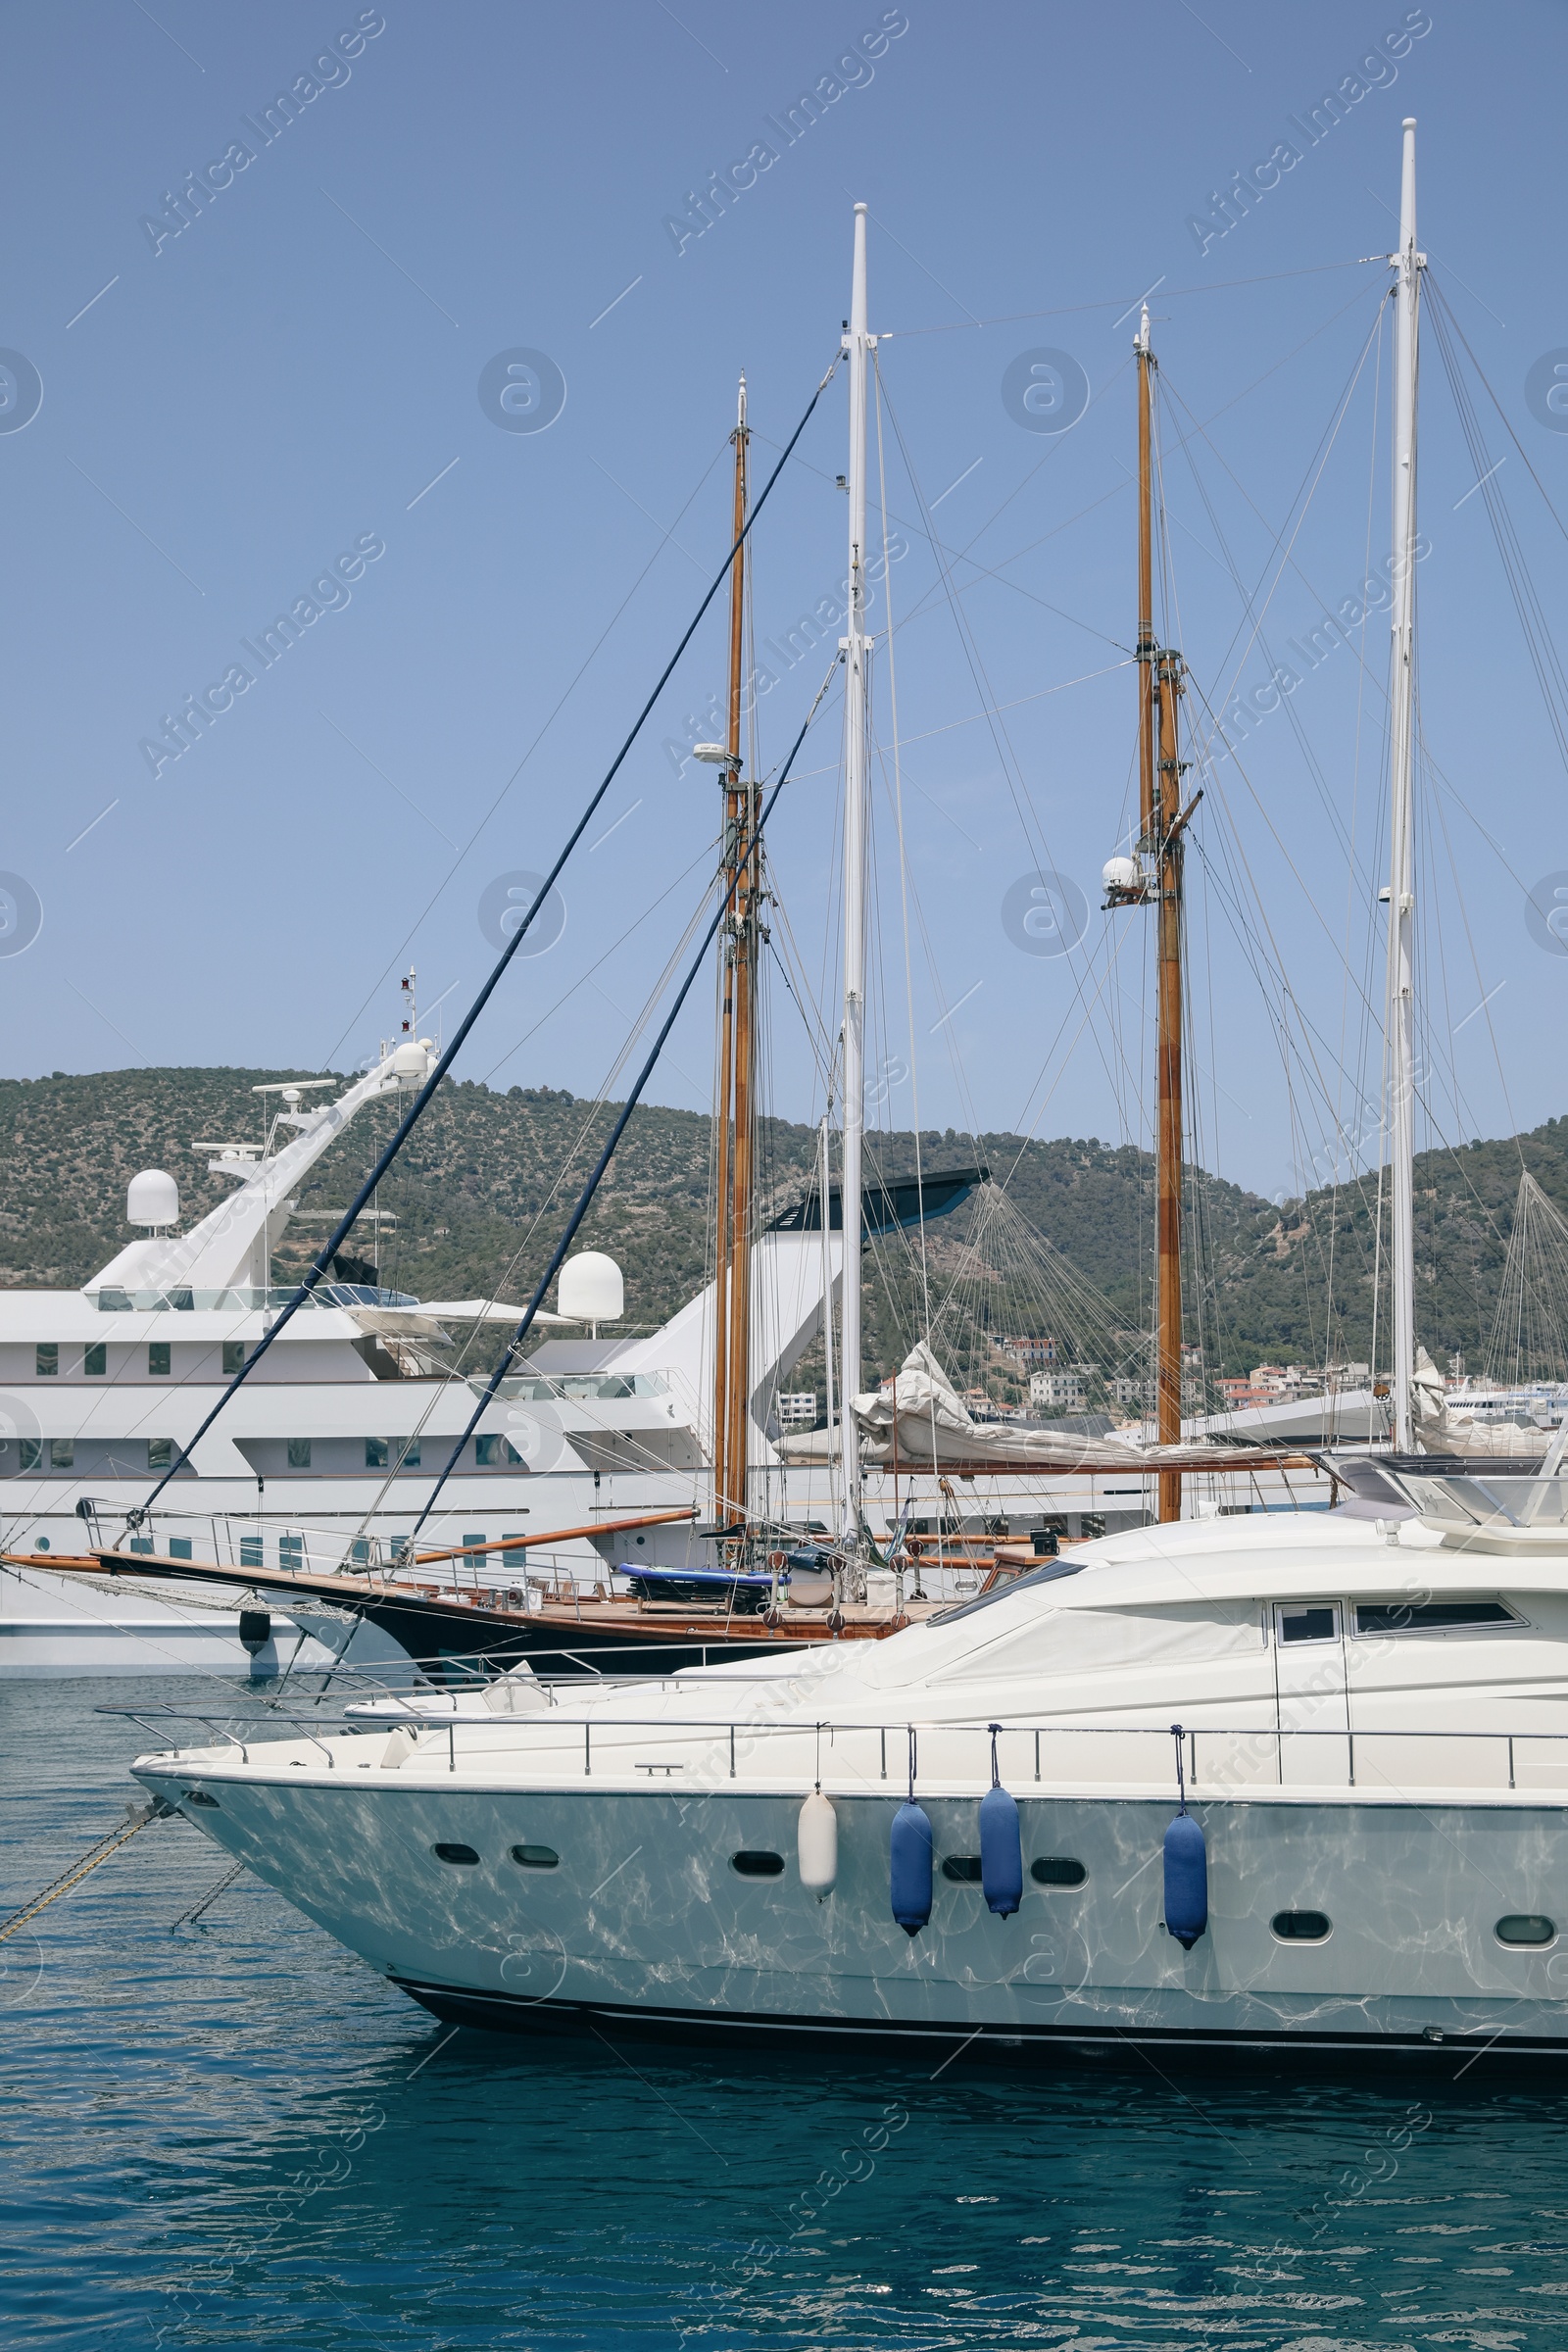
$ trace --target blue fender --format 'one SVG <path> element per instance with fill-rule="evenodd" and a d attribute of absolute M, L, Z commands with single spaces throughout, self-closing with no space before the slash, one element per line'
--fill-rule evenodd
<path fill-rule="evenodd" d="M 1172 1819 L 1165 1834 L 1163 1851 L 1164 1921 L 1168 1931 L 1188 1951 L 1206 1931 L 1208 1908 L 1205 1841 L 1200 1825 L 1184 1810 Z"/>
<path fill-rule="evenodd" d="M 991 1913 L 1005 1919 L 1017 1912 L 1022 1898 L 1023 1881 L 1020 1821 L 1017 1802 L 998 1784 L 987 1792 L 978 1811 L 982 1886 Z"/>
<path fill-rule="evenodd" d="M 902 1804 L 892 1823 L 890 1856 L 890 1896 L 893 1919 L 912 1937 L 930 1921 L 933 1898 L 933 1833 L 931 1823 L 923 1808 L 911 1800 Z"/>

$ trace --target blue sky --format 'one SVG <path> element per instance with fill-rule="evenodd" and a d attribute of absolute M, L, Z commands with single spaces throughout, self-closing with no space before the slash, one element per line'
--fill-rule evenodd
<path fill-rule="evenodd" d="M 1531 366 L 1568 341 L 1560 270 L 1559 104 L 1568 41 L 1561 8 L 1176 6 L 730 10 L 708 6 L 220 9 L 196 0 L 5 11 L 3 423 L 41 407 L 0 439 L 6 615 L 0 741 L 7 871 L 31 944 L 0 956 L 8 1075 L 172 1061 L 347 1067 L 374 1050 L 409 960 L 447 1022 L 488 968 L 484 893 L 550 860 L 723 556 L 736 376 L 748 372 L 759 479 L 831 359 L 848 298 L 852 200 L 868 202 L 895 636 L 877 677 L 875 1107 L 890 1122 L 1147 1136 L 1143 918 L 1100 913 L 1098 871 L 1124 839 L 1133 744 L 1133 326 L 1148 288 L 1162 370 L 1173 604 L 1168 621 L 1202 699 L 1252 691 L 1387 557 L 1387 348 L 1375 331 L 1405 113 L 1419 117 L 1422 245 L 1519 446 L 1473 379 L 1491 453 L 1547 612 L 1560 609 L 1565 550 L 1528 472 L 1568 512 L 1568 441 L 1526 399 Z M 1331 1115 L 1364 1142 L 1378 1056 L 1366 1007 L 1381 832 L 1383 632 L 1375 610 L 1361 659 L 1353 626 L 1206 783 L 1189 880 L 1200 1148 L 1209 1164 L 1272 1194 L 1323 1169 Z M 1555 1055 L 1568 964 L 1530 936 L 1525 892 L 1568 863 L 1562 768 L 1433 338 L 1423 349 L 1423 927 L 1433 1135 L 1499 1132 L 1563 1108 Z M 563 884 L 566 920 L 547 953 L 517 961 L 461 1064 L 463 1075 L 595 1094 L 696 907 L 714 834 L 712 775 L 679 760 L 724 678 L 724 620 L 714 607 Z M 845 395 L 837 378 L 758 529 L 753 612 L 760 650 L 831 599 L 845 566 Z M 829 712 L 775 818 L 774 856 L 798 995 L 836 953 L 837 719 Z M 1023 953 L 1016 909 L 1040 870 L 1068 876 L 1089 913 L 1072 955 Z M 820 1095 L 805 1024 L 779 973 L 773 986 L 772 1107 L 810 1117 Z M 779 759 L 819 684 L 827 648 L 783 663 L 758 709 L 760 758 Z M 1090 400 L 1070 431 L 1036 430 L 1003 389 L 1049 351 Z M 711 1006 L 694 1003 L 652 1095 L 695 1106 L 708 1100 Z M 544 355 L 521 394 L 553 412 L 545 430 L 501 429 L 492 386 L 515 352 Z M 208 723 L 174 759 L 165 721 L 211 687 Z M 259 632 L 292 612 L 298 639 L 263 665 Z M 1253 193 L 1228 223 L 1211 199 L 1245 170 Z M 730 192 L 705 227 L 689 203 L 720 172 Z M 893 748 L 896 691 L 906 889 L 901 891 Z M 1266 657 L 1235 578 L 1267 603 Z M 1327 90 L 1346 94 L 1314 142 L 1310 111 Z"/>

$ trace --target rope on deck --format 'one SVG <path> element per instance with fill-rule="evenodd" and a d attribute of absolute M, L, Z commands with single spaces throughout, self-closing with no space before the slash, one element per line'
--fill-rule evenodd
<path fill-rule="evenodd" d="M 42 1910 L 80 1883 L 87 1875 L 153 1821 L 176 1810 L 161 1798 L 130 1808 L 127 1821 L 102 1838 L 64 1873 L 0 1925 L 0 1943 L 7 1939 Z"/>

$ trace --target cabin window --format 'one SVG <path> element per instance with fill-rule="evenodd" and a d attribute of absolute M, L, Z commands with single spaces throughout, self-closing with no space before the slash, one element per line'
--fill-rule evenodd
<path fill-rule="evenodd" d="M 193 1555 L 192 1540 L 175 1538 L 170 1541 L 169 1549 L 169 1556 L 172 1559 L 190 1560 Z"/>
<path fill-rule="evenodd" d="M 552 1869 L 558 1867 L 560 1862 L 559 1853 L 550 1845 L 535 1843 L 523 1843 L 511 1846 L 510 1851 L 512 1860 L 521 1867 L 532 1869 Z"/>
<path fill-rule="evenodd" d="M 1331 1933 L 1331 1920 L 1318 1910 L 1282 1910 L 1275 1914 L 1270 1922 L 1271 1932 L 1278 1940 L 1291 1942 L 1322 1942 Z"/>
<path fill-rule="evenodd" d="M 389 1441 L 381 1438 L 366 1438 L 365 1443 L 365 1466 L 368 1469 L 385 1469 L 389 1462 Z"/>
<path fill-rule="evenodd" d="M 88 1377 L 104 1377 L 107 1373 L 107 1348 L 104 1343 L 86 1348 L 83 1358 L 83 1374 Z"/>
<path fill-rule="evenodd" d="M 304 1539 L 298 1535 L 284 1535 L 279 1538 L 279 1566 L 282 1571 L 296 1573 L 303 1571 L 305 1560 Z"/>
<path fill-rule="evenodd" d="M 147 1442 L 147 1458 L 149 1471 L 167 1470 L 173 1466 L 173 1445 L 171 1439 L 152 1439 Z"/>
<path fill-rule="evenodd" d="M 287 1466 L 289 1470 L 309 1470 L 312 1465 L 312 1441 L 308 1438 L 291 1438 L 286 1441 Z"/>
<path fill-rule="evenodd" d="M 941 1867 L 943 1877 L 954 1884 L 980 1884 L 982 1880 L 981 1858 L 977 1855 L 952 1855 L 944 1858 Z"/>
<path fill-rule="evenodd" d="M 1340 1612 L 1337 1604 L 1291 1604 L 1277 1607 L 1275 1612 L 1277 1639 L 1282 1645 L 1334 1642 L 1340 1639 Z"/>
<path fill-rule="evenodd" d="M 1359 1635 L 1410 1632 L 1453 1631 L 1522 1623 L 1515 1613 L 1495 1598 L 1416 1603 L 1395 1601 L 1356 1604 L 1356 1630 Z"/>
<path fill-rule="evenodd" d="M 470 1845 L 458 1841 L 441 1841 L 435 1843 L 431 1849 L 435 1857 L 443 1863 L 467 1867 L 477 1865 L 480 1858 L 478 1852 Z"/>
<path fill-rule="evenodd" d="M 1081 1861 L 1069 1857 L 1048 1856 L 1035 1858 L 1030 1867 L 1031 1878 L 1041 1886 L 1058 1888 L 1079 1888 L 1086 1883 L 1088 1875 L 1086 1868 Z"/>
<path fill-rule="evenodd" d="M 1556 1931 L 1554 1921 L 1543 1915 L 1504 1915 L 1495 1922 L 1494 1933 L 1498 1941 L 1507 1946 L 1542 1947 L 1555 1940 Z"/>
<path fill-rule="evenodd" d="M 261 1568 L 265 1565 L 264 1539 L 258 1536 L 252 1537 L 241 1536 L 239 1547 L 239 1563 L 242 1568 Z"/>
<path fill-rule="evenodd" d="M 420 1466 L 421 1456 L 421 1441 L 416 1437 L 398 1441 L 398 1464 L 400 1468 L 416 1469 Z"/>
<path fill-rule="evenodd" d="M 246 1344 L 242 1341 L 228 1341 L 221 1344 L 221 1367 L 224 1377 L 231 1377 L 239 1373 L 244 1367 L 246 1356 Z"/>
<path fill-rule="evenodd" d="M 57 1471 L 69 1471 L 74 1467 L 74 1441 L 70 1439 L 55 1439 L 50 1442 L 50 1467 Z"/>
<path fill-rule="evenodd" d="M 157 1377 L 170 1376 L 172 1372 L 172 1342 L 155 1343 L 148 1345 L 148 1374 Z"/>
<path fill-rule="evenodd" d="M 756 1879 L 776 1878 L 783 1874 L 785 1867 L 783 1857 L 775 1852 L 757 1849 L 743 1849 L 730 1856 L 730 1867 L 739 1876 Z"/>
<path fill-rule="evenodd" d="M 24 1438 L 20 1440 L 20 1464 L 23 1471 L 35 1470 L 42 1466 L 42 1441 Z"/>
<path fill-rule="evenodd" d="M 35 1347 L 35 1376 L 39 1378 L 57 1376 L 59 1371 L 59 1344 L 40 1344 Z"/>
<path fill-rule="evenodd" d="M 475 1463 L 480 1468 L 517 1465 L 523 1459 L 507 1438 L 499 1434 L 484 1434 L 475 1439 Z"/>

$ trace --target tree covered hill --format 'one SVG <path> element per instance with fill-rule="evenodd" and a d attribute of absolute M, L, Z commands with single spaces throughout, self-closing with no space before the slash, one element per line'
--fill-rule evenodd
<path fill-rule="evenodd" d="M 197 1139 L 260 1140 L 265 1102 L 252 1088 L 298 1073 L 199 1068 L 130 1070 L 0 1083 L 0 1286 L 80 1284 L 125 1242 L 124 1188 L 137 1169 L 163 1165 L 177 1177 L 187 1222 L 230 1190 L 190 1147 Z M 447 1082 L 385 1186 L 378 1205 L 399 1220 L 381 1242 L 382 1281 L 425 1297 L 526 1296 L 615 1113 L 559 1091 Z M 1372 1326 L 1376 1178 L 1281 1208 L 1201 1171 L 1191 1179 L 1190 1337 L 1201 1336 L 1210 1374 L 1243 1371 L 1260 1359 L 1310 1362 L 1369 1355 Z M 976 1139 L 946 1131 L 918 1139 L 926 1172 L 984 1162 L 1026 1221 L 1104 1295 L 1129 1333 L 1148 1328 L 1152 1275 L 1153 1163 L 1136 1147 L 989 1134 Z M 1529 1168 L 1551 1200 L 1568 1213 L 1568 1118 L 1518 1137 L 1422 1156 L 1417 1166 L 1419 1333 L 1440 1362 L 1455 1350 L 1478 1362 L 1493 1318 L 1521 1168 Z M 667 1319 L 707 1278 L 711 1125 L 703 1114 L 645 1105 L 636 1112 L 580 1238 L 618 1258 L 627 1276 L 627 1330 L 650 1330 Z M 408 1100 L 391 1097 L 367 1110 L 316 1165 L 299 1198 L 308 1211 L 341 1207 Z M 766 1201 L 781 1208 L 808 1187 L 815 1158 L 815 1130 L 770 1119 L 760 1140 Z M 867 1361 L 890 1364 L 919 1330 L 909 1282 L 872 1279 L 866 1298 Z M 872 1161 L 889 1178 L 913 1173 L 916 1138 L 894 1132 L 867 1139 Z M 278 1279 L 295 1274 L 326 1231 L 321 1220 L 292 1227 L 277 1256 Z M 371 1239 L 363 1229 L 350 1248 L 368 1257 Z"/>

